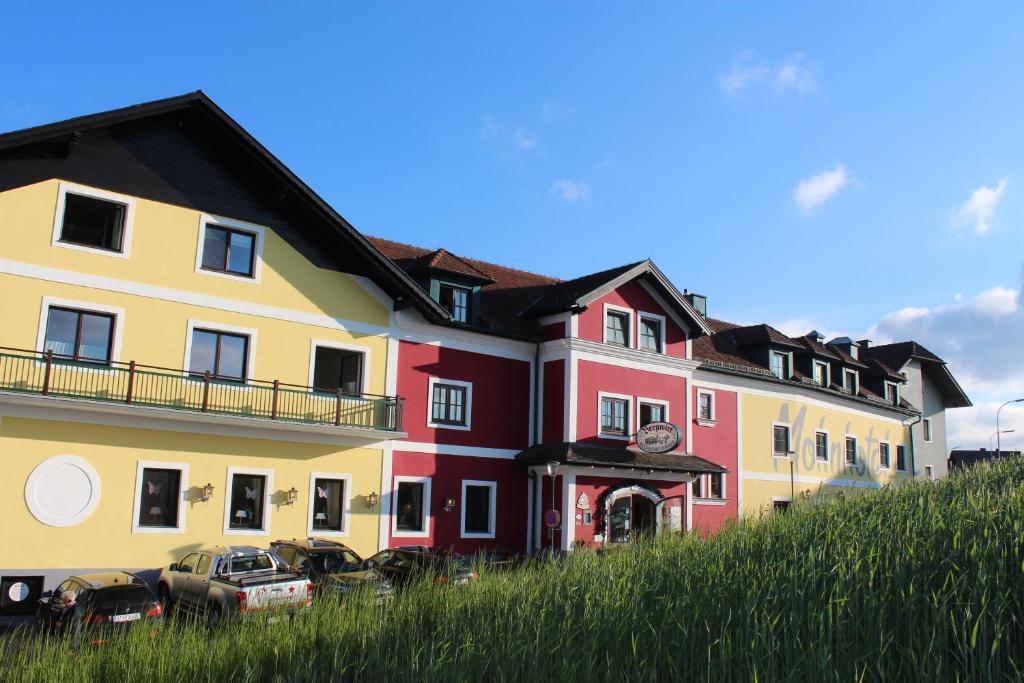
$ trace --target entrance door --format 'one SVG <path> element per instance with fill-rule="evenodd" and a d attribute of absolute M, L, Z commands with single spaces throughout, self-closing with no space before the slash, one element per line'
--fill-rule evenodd
<path fill-rule="evenodd" d="M 609 534 L 608 543 L 627 543 L 635 539 L 641 534 L 653 534 L 656 528 L 655 504 L 645 496 L 635 495 L 624 495 L 614 500 L 609 511 Z"/>
<path fill-rule="evenodd" d="M 657 530 L 659 534 L 665 533 L 680 532 L 684 531 L 684 505 L 685 501 L 683 496 L 673 496 L 675 497 L 666 498 L 659 502 L 655 509 L 655 514 L 657 521 Z"/>

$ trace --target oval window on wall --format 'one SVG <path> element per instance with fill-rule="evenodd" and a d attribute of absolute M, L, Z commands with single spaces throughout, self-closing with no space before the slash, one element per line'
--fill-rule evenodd
<path fill-rule="evenodd" d="M 100 480 L 94 468 L 82 458 L 70 455 L 59 455 L 50 458 L 36 466 L 28 478 L 25 489 L 25 500 L 30 511 L 37 520 L 49 526 L 64 527 L 76 525 L 88 518 L 99 503 L 101 491 Z"/>

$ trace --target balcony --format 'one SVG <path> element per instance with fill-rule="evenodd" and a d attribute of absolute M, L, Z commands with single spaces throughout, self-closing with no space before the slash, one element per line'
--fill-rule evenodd
<path fill-rule="evenodd" d="M 280 423 L 399 433 L 402 429 L 403 398 L 366 394 L 352 395 L 337 391 L 315 390 L 311 387 L 264 380 L 229 381 L 181 370 L 142 365 L 135 362 L 90 363 L 70 360 L 52 353 L 0 347 L 0 391 L 22 394 L 188 412 L 216 416 L 232 416 Z"/>

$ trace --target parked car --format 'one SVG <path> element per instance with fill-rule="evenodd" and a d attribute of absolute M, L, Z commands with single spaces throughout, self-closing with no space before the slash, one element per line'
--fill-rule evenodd
<path fill-rule="evenodd" d="M 284 565 L 272 552 L 249 546 L 227 546 L 205 549 L 190 553 L 177 562 L 162 570 L 158 582 L 158 591 L 165 610 L 178 609 L 197 616 L 204 615 L 211 626 L 215 626 L 225 619 L 256 613 L 265 613 L 271 618 L 279 614 L 292 614 L 311 605 L 314 593 L 313 583 Z"/>
<path fill-rule="evenodd" d="M 129 572 L 107 572 L 73 576 L 60 583 L 56 590 L 44 592 L 37 603 L 36 625 L 39 632 L 56 635 L 73 634 L 77 636 L 87 632 L 91 640 L 100 640 L 111 632 L 129 627 L 136 623 L 145 623 L 155 626 L 162 625 L 163 611 L 157 596 L 141 578 Z M 63 598 L 69 592 L 74 594 L 73 607 L 66 607 Z"/>
<path fill-rule="evenodd" d="M 366 566 L 363 559 L 354 551 L 342 543 L 327 539 L 310 537 L 305 539 L 279 540 L 271 543 L 271 550 L 294 571 L 310 579 L 319 590 L 331 590 L 342 596 L 361 586 L 372 586 L 380 599 L 394 593 L 394 588 L 382 573 Z"/>
<path fill-rule="evenodd" d="M 416 549 L 396 548 L 383 550 L 366 560 L 365 566 L 380 573 L 396 587 L 404 586 L 426 575 L 432 575 L 435 584 L 464 585 L 480 577 L 474 570 L 470 558 L 453 553 L 431 551 L 427 548 L 417 547 Z"/>

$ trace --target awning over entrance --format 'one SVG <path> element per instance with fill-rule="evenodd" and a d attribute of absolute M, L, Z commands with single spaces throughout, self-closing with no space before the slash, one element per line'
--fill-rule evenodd
<path fill-rule="evenodd" d="M 654 454 L 622 446 L 609 446 L 571 442 L 535 445 L 516 455 L 516 462 L 526 465 L 541 465 L 550 462 L 573 465 L 617 469 L 632 469 L 650 471 L 686 473 L 725 473 L 726 469 L 696 455 L 676 453 Z"/>

